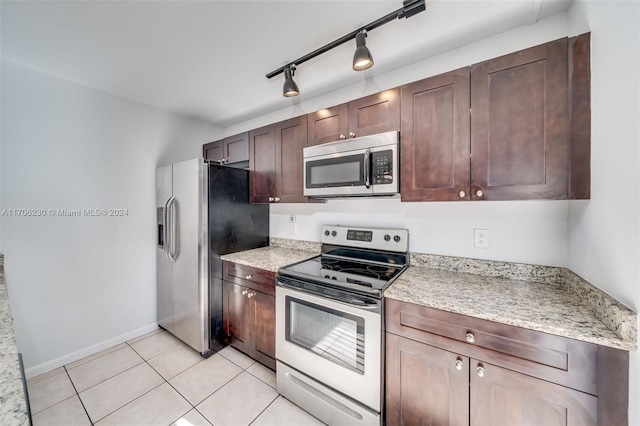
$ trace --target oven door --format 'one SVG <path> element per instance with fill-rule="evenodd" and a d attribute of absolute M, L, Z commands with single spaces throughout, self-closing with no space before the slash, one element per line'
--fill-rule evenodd
<path fill-rule="evenodd" d="M 378 306 L 366 307 L 356 307 L 340 302 L 288 288 L 276 286 L 276 358 L 319 382 L 344 394 L 378 412 L 381 408 L 381 385 L 382 317 Z"/>

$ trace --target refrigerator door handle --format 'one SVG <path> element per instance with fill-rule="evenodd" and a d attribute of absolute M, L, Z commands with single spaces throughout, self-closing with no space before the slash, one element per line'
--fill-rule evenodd
<path fill-rule="evenodd" d="M 168 209 L 170 213 L 169 215 L 170 227 L 170 234 L 169 259 L 173 262 L 175 262 L 177 257 L 177 251 L 176 242 L 178 239 L 175 212 L 175 197 L 171 197 L 169 201 Z"/>
<path fill-rule="evenodd" d="M 169 249 L 170 251 L 169 244 L 170 244 L 169 239 L 169 225 L 170 227 L 169 220 L 169 205 L 174 197 L 169 197 L 165 202 L 163 212 L 163 224 L 164 222 L 163 231 L 163 238 L 164 242 L 163 247 L 164 253 L 167 258 L 171 260 Z"/>

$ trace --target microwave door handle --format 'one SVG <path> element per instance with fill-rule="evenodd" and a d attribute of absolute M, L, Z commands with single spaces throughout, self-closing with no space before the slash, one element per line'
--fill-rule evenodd
<path fill-rule="evenodd" d="M 371 186 L 370 175 L 370 156 L 372 151 L 369 147 L 364 154 L 364 172 L 365 186 L 368 190 Z"/>

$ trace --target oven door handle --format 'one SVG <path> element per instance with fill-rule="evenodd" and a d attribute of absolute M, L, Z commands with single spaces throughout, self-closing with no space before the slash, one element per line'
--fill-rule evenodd
<path fill-rule="evenodd" d="M 311 291 L 307 291 L 294 285 L 287 284 L 280 280 L 277 280 L 277 285 L 285 288 L 319 297 L 323 297 L 344 305 L 360 309 L 378 312 L 380 311 L 380 302 L 374 302 L 370 304 L 360 303 L 354 303 L 354 301 L 358 301 L 358 299 L 351 298 L 347 299 L 343 298 L 335 298 L 328 295 Z"/>
<path fill-rule="evenodd" d="M 370 158 L 372 150 L 371 148 L 368 148 L 364 154 L 364 174 L 365 186 L 368 190 L 371 186 Z"/>

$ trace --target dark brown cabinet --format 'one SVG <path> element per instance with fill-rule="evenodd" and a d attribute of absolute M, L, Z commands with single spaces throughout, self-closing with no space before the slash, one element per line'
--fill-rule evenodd
<path fill-rule="evenodd" d="M 563 39 L 527 49 L 401 87 L 401 195 L 403 201 L 503 200 L 589 198 L 589 153 L 590 135 L 587 130 L 590 116 L 589 105 L 588 35 L 569 40 Z"/>
<path fill-rule="evenodd" d="M 567 38 L 555 41 L 471 66 L 471 199 L 491 200 L 532 199 L 566 199 L 568 195 L 569 124 L 568 93 L 568 61 Z"/>
<path fill-rule="evenodd" d="M 223 269 L 223 328 L 228 343 L 239 350 L 270 368 L 275 370 L 275 273 L 229 262 L 224 262 Z"/>
<path fill-rule="evenodd" d="M 386 424 L 486 425 L 501 424 L 509 425 L 522 424 L 567 425 L 626 424 L 628 399 L 628 352 L 452 313 L 386 298 Z"/>
<path fill-rule="evenodd" d="M 583 426 L 597 426 L 598 397 L 580 392 L 503 368 L 475 360 L 471 360 L 470 399 L 470 425 L 494 425 L 499 424 L 512 425 Z"/>
<path fill-rule="evenodd" d="M 308 145 L 312 146 L 335 141 L 391 131 L 400 131 L 400 92 L 398 88 L 394 88 L 340 105 L 308 114 Z"/>
<path fill-rule="evenodd" d="M 249 135 L 248 131 L 243 133 L 203 145 L 203 157 L 207 160 L 216 161 L 220 164 L 232 164 L 245 162 L 249 162 Z"/>
<path fill-rule="evenodd" d="M 441 425 L 464 426 L 469 424 L 469 359 L 465 357 L 392 334 L 387 333 L 386 342 L 387 351 L 386 362 L 386 425 Z"/>
<path fill-rule="evenodd" d="M 402 107 L 401 138 L 401 201 L 436 201 L 469 200 L 470 176 L 470 133 L 469 97 L 470 87 L 468 67 L 406 85 L 401 88 Z"/>
<path fill-rule="evenodd" d="M 307 122 L 306 115 L 254 130 L 249 133 L 250 161 L 250 203 L 271 203 L 280 202 L 299 203 L 308 201 L 308 197 L 303 196 L 303 148 L 307 146 Z"/>

